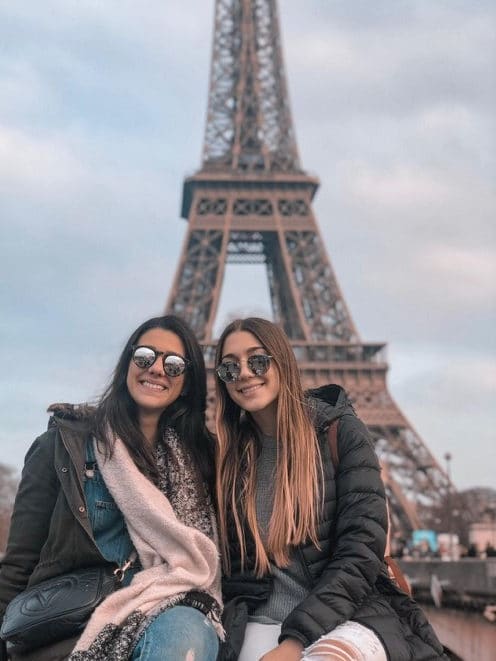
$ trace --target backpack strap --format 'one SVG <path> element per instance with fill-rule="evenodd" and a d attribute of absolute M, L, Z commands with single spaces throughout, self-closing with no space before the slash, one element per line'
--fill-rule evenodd
<path fill-rule="evenodd" d="M 394 581 L 401 590 L 411 597 L 412 595 L 412 589 L 410 584 L 408 580 L 397 562 L 389 555 L 385 555 L 384 560 L 386 564 L 388 572 L 389 577 Z"/>
<path fill-rule="evenodd" d="M 384 558 L 387 568 L 389 577 L 395 582 L 400 589 L 411 597 L 412 592 L 411 587 L 408 581 L 397 562 L 389 555 L 390 532 L 389 509 L 389 505 L 386 500 L 388 511 L 388 525 L 386 554 Z M 339 418 L 335 418 L 330 424 L 328 430 L 328 439 L 331 458 L 335 473 L 337 472 L 339 461 L 338 443 L 337 439 L 338 433 Z"/>
<path fill-rule="evenodd" d="M 331 457 L 332 463 L 336 473 L 339 463 L 339 457 L 337 437 L 338 433 L 338 428 L 339 418 L 335 418 L 331 423 L 328 429 L 328 438 Z"/>

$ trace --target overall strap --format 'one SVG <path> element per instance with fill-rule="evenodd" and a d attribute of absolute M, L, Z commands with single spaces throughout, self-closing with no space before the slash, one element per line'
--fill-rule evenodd
<path fill-rule="evenodd" d="M 95 477 L 95 472 L 98 468 L 94 450 L 93 442 L 93 438 L 91 435 L 86 442 L 86 450 L 85 473 L 85 478 L 91 479 Z"/>

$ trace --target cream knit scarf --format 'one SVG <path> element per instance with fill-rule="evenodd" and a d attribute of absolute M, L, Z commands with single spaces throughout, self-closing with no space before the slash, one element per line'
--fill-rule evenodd
<path fill-rule="evenodd" d="M 158 614 L 181 601 L 190 592 L 207 594 L 207 602 L 214 604 L 208 614 L 219 635 L 223 639 L 223 630 L 219 620 L 221 605 L 220 569 L 215 518 L 211 503 L 186 451 L 175 431 L 169 428 L 157 449 L 157 463 L 160 475 L 159 489 L 155 486 L 139 471 L 122 441 L 117 438 L 111 459 L 105 459 L 94 442 L 97 463 L 106 485 L 123 515 L 143 569 L 134 575 L 131 583 L 108 596 L 94 612 L 70 657 L 71 661 L 110 659 L 114 661 L 124 661 L 130 658 L 138 638 L 146 627 Z"/>

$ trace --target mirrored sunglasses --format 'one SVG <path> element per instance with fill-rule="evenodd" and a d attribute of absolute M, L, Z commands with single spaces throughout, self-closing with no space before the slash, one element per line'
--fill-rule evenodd
<path fill-rule="evenodd" d="M 231 360 L 225 360 L 220 363 L 216 369 L 216 372 L 219 378 L 226 383 L 233 383 L 239 379 L 241 372 L 241 364 L 239 361 Z M 264 354 L 256 354 L 249 357 L 246 362 L 248 368 L 255 376 L 260 376 L 266 373 L 269 369 L 272 356 Z"/>
<path fill-rule="evenodd" d="M 132 359 L 136 366 L 142 369 L 151 367 L 155 362 L 159 356 L 162 356 L 163 367 L 165 374 L 171 377 L 177 377 L 183 374 L 187 367 L 188 361 L 180 355 L 158 351 L 150 347 L 144 346 L 132 346 Z"/>

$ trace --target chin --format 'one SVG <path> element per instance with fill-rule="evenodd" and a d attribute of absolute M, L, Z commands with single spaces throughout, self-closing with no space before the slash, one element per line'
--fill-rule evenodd
<path fill-rule="evenodd" d="M 139 400 L 136 402 L 137 408 L 143 410 L 141 411 L 150 413 L 153 412 L 160 413 L 164 411 L 170 404 L 170 402 L 161 402 L 145 400 Z"/>
<path fill-rule="evenodd" d="M 265 409 L 268 405 L 268 404 L 263 403 L 261 404 L 257 403 L 254 403 L 246 405 L 241 405 L 241 409 L 242 408 L 246 411 L 252 413 L 256 413 Z"/>

